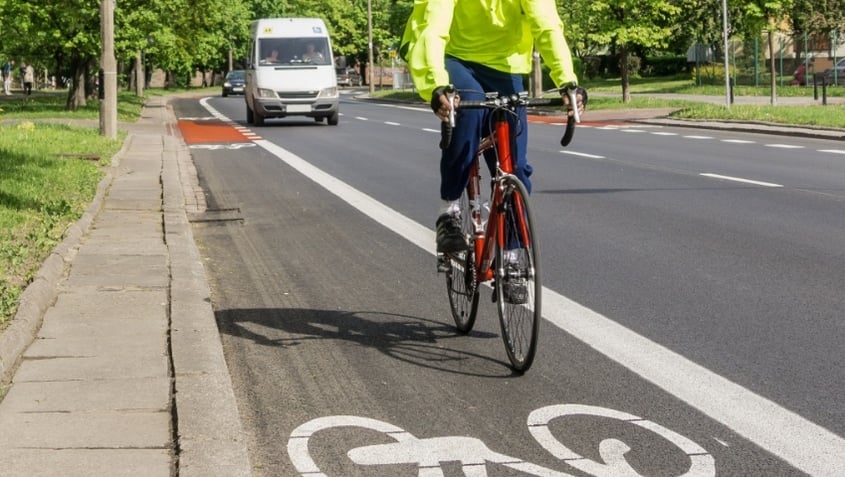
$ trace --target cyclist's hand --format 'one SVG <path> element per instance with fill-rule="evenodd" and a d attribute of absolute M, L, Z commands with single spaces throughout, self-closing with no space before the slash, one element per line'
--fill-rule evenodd
<path fill-rule="evenodd" d="M 433 111 L 443 122 L 449 122 L 449 114 L 452 109 L 449 99 L 449 94 L 454 95 L 454 107 L 457 108 L 460 98 L 453 86 L 449 85 L 450 86 L 440 86 L 435 89 L 432 94 L 431 104 L 430 104 Z"/>
<path fill-rule="evenodd" d="M 584 113 L 588 100 L 588 96 L 586 90 L 579 86 L 573 84 L 564 87 L 560 91 L 564 102 L 567 106 L 569 116 L 574 115 L 573 107 L 570 103 L 569 91 L 574 90 L 576 98 L 576 105 L 579 117 Z"/>

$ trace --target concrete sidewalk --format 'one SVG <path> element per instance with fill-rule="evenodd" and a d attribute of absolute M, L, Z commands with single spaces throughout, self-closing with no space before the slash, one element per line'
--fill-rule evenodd
<path fill-rule="evenodd" d="M 206 278 L 187 218 L 188 209 L 196 210 L 202 200 L 187 147 L 175 131 L 175 120 L 165 98 L 151 98 L 137 123 L 120 125 L 130 133 L 123 149 L 117 154 L 90 207 L 48 259 L 22 297 L 17 316 L 0 336 L 0 379 L 12 382 L 0 406 L 0 470 L 3 477 L 62 476 L 239 476 L 251 474 L 245 442 L 212 308 Z"/>

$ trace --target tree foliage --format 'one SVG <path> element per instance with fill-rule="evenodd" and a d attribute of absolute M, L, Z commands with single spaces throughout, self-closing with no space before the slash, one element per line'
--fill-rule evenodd
<path fill-rule="evenodd" d="M 137 57 L 143 57 L 148 69 L 161 68 L 169 73 L 174 82 L 184 81 L 194 70 L 220 71 L 227 70 L 230 53 L 236 66 L 245 56 L 250 22 L 256 18 L 310 16 L 322 17 L 330 28 L 336 56 L 366 61 L 368 49 L 368 5 L 371 9 L 373 46 L 377 61 L 386 60 L 390 50 L 396 48 L 414 0 L 117 0 L 115 11 L 115 54 L 123 77 L 128 78 Z M 711 0 L 558 0 L 559 11 L 566 27 L 567 38 L 576 56 L 607 54 L 618 55 L 623 71 L 623 91 L 628 82 L 628 56 L 641 56 L 653 51 L 671 51 L 682 54 L 694 42 L 703 42 L 718 47 L 722 41 L 721 1 Z M 99 0 L 0 0 L 0 17 L 4 18 L 0 57 L 33 62 L 37 70 L 72 78 L 74 86 L 67 105 L 74 108 L 91 92 L 92 74 L 97 69 L 101 46 L 100 33 Z M 778 28 L 804 33 L 829 35 L 831 31 L 839 31 L 839 38 L 845 37 L 845 3 L 841 0 L 729 0 L 730 35 L 743 38 L 759 38 L 763 31 Z"/>

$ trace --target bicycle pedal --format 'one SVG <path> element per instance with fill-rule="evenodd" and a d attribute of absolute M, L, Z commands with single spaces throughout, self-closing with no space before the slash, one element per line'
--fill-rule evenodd
<path fill-rule="evenodd" d="M 437 273 L 446 273 L 450 271 L 450 266 L 448 258 L 443 254 L 437 254 Z"/>

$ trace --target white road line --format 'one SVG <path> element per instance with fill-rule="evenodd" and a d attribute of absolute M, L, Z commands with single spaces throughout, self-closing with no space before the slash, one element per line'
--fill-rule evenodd
<path fill-rule="evenodd" d="M 757 185 L 768 187 L 774 187 L 776 188 L 783 187 L 783 185 L 778 184 L 759 181 L 740 178 L 709 173 L 700 173 L 701 176 L 744 183 L 752 184 Z"/>
<path fill-rule="evenodd" d="M 677 136 L 678 134 L 679 133 L 667 132 L 661 132 L 657 131 L 659 132 L 653 132 L 650 134 L 661 136 Z"/>
<path fill-rule="evenodd" d="M 385 121 L 384 124 L 389 125 L 396 126 L 400 126 L 400 123 L 389 121 Z"/>
<path fill-rule="evenodd" d="M 357 116 L 354 118 L 360 120 L 364 121 L 368 121 L 368 118 Z"/>
<path fill-rule="evenodd" d="M 757 142 L 755 141 L 750 140 L 734 139 L 724 139 L 720 142 L 739 144 L 752 144 Z"/>
<path fill-rule="evenodd" d="M 782 144 L 765 144 L 765 147 L 779 148 L 790 149 L 799 149 L 804 147 L 802 146 L 796 145 Z"/>
<path fill-rule="evenodd" d="M 823 150 L 819 150 L 818 152 L 830 153 L 839 154 L 845 154 L 845 150 L 827 149 Z"/>
<path fill-rule="evenodd" d="M 812 475 L 838 477 L 845 475 L 845 439 L 816 424 L 644 337 L 598 313 L 544 287 L 545 318 L 559 328 L 734 431 L 745 438 L 804 472 Z M 435 255 L 434 231 L 414 221 L 312 165 L 294 154 L 266 140 L 261 140 L 257 144 L 343 200 L 428 253 Z"/>
<path fill-rule="evenodd" d="M 639 129 L 619 129 L 623 132 L 628 133 L 645 133 L 646 131 Z"/>
<path fill-rule="evenodd" d="M 431 132 L 438 133 L 438 134 L 442 131 L 438 130 L 429 128 L 423 128 L 422 130 L 427 132 Z"/>
<path fill-rule="evenodd" d="M 560 153 L 563 154 L 571 155 L 596 159 L 603 159 L 606 157 L 604 156 L 596 155 L 585 153 L 578 152 L 574 151 L 565 150 L 561 150 Z"/>
<path fill-rule="evenodd" d="M 690 139 L 712 139 L 714 138 L 709 136 L 693 135 L 684 135 L 683 138 Z"/>

